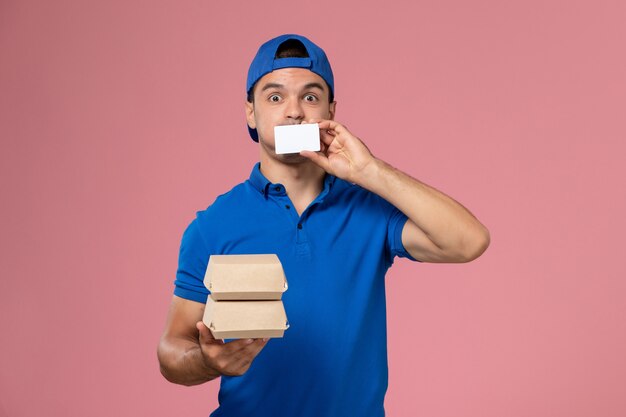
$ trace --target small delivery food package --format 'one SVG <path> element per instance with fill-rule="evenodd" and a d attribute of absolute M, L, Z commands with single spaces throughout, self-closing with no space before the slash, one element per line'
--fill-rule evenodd
<path fill-rule="evenodd" d="M 209 260 L 203 284 L 211 291 L 204 312 L 203 321 L 216 339 L 282 337 L 285 330 L 289 327 L 283 303 L 281 299 L 283 292 L 287 290 L 287 281 L 280 261 L 276 254 L 264 254 L 260 255 L 212 255 Z"/>

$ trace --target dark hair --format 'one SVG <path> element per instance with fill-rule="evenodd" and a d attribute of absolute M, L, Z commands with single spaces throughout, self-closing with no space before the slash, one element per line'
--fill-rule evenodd
<path fill-rule="evenodd" d="M 302 42 L 296 39 L 288 39 L 279 46 L 276 53 L 275 58 L 305 58 L 310 57 L 305 47 Z M 254 104 L 254 91 L 256 86 L 256 82 L 249 91 L 247 97 L 247 101 Z M 329 90 L 329 101 L 331 104 L 334 100 L 334 96 L 333 92 L 330 88 L 326 82 L 325 83 Z"/>

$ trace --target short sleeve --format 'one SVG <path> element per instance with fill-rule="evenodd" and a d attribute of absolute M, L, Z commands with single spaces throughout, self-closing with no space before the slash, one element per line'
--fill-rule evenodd
<path fill-rule="evenodd" d="M 206 303 L 209 292 L 205 286 L 203 281 L 209 257 L 207 248 L 201 236 L 197 218 L 187 227 L 182 238 L 179 254 L 178 268 L 176 274 L 174 295 L 190 300 L 199 302 Z"/>
<path fill-rule="evenodd" d="M 407 258 L 412 261 L 420 261 L 414 258 L 405 248 L 402 242 L 402 232 L 408 218 L 405 214 L 384 199 L 380 198 L 381 203 L 387 219 L 387 235 L 386 248 L 389 264 L 393 264 L 393 260 L 396 256 L 404 258 Z"/>
<path fill-rule="evenodd" d="M 405 248 L 402 242 L 402 231 L 408 219 L 406 215 L 396 208 L 394 207 L 388 224 L 387 243 L 392 260 L 395 256 L 407 258 L 413 261 L 416 261 Z"/>

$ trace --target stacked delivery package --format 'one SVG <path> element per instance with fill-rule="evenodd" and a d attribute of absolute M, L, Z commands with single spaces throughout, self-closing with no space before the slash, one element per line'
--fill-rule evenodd
<path fill-rule="evenodd" d="M 287 288 L 287 281 L 281 264 L 276 254 L 264 254 L 260 255 L 212 255 L 209 260 L 203 284 L 211 291 L 206 304 L 203 321 L 216 339 L 260 338 L 282 337 L 288 326 L 286 314 L 281 298 L 283 293 Z"/>

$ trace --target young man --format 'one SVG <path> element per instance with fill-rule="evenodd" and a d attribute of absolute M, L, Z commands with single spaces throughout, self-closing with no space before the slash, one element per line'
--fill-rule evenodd
<path fill-rule="evenodd" d="M 387 382 L 386 317 L 384 276 L 396 256 L 427 262 L 468 262 L 481 255 L 489 243 L 489 232 L 468 210 L 442 193 L 414 179 L 373 156 L 363 142 L 335 120 L 334 82 L 331 67 L 324 52 L 309 40 L 299 35 L 282 35 L 262 45 L 252 63 L 248 74 L 246 112 L 250 135 L 259 142 L 260 162 L 255 165 L 249 179 L 220 196 L 189 225 L 183 236 L 172 304 L 158 350 L 161 372 L 171 382 L 187 385 L 199 384 L 221 376 L 219 407 L 211 416 L 384 416 L 383 405 Z M 216 341 L 201 320 L 208 293 L 202 281 L 211 254 L 248 254 L 277 253 L 290 285 L 282 299 L 291 325 L 282 339 Z M 273 126 L 319 122 L 322 150 L 318 152 L 303 151 L 298 154 L 275 154 Z"/>

